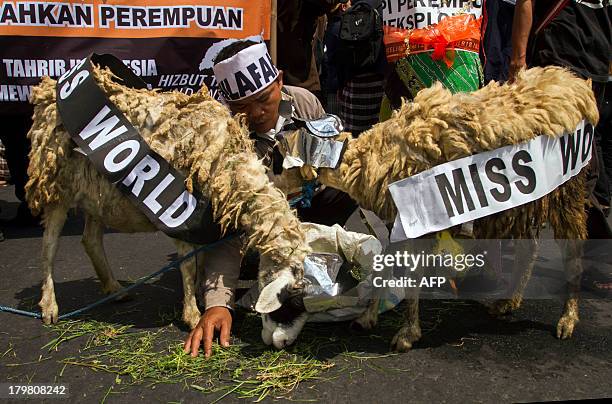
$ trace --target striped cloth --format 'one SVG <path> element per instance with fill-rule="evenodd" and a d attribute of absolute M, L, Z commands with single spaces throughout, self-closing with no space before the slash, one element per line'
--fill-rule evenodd
<path fill-rule="evenodd" d="M 374 73 L 368 73 L 355 76 L 346 82 L 339 95 L 340 109 L 340 116 L 343 122 L 346 131 L 350 132 L 355 136 L 368 129 L 379 121 L 379 115 L 382 98 L 384 94 L 383 82 L 383 78 L 380 74 Z"/>
<path fill-rule="evenodd" d="M 341 107 L 338 96 L 336 92 L 332 94 L 327 93 L 326 98 L 325 111 L 328 113 L 340 116 L 340 109 Z"/>
<path fill-rule="evenodd" d="M 0 181 L 3 181 L 8 182 L 10 178 L 10 174 L 9 170 L 8 165 L 5 159 L 5 148 L 2 142 L 0 140 Z"/>

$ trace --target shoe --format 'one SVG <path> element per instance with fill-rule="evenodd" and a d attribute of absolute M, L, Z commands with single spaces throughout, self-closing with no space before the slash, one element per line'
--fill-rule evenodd
<path fill-rule="evenodd" d="M 600 271 L 591 266 L 591 267 L 585 269 L 582 275 L 581 284 L 582 288 L 601 298 L 612 298 L 612 273 Z"/>

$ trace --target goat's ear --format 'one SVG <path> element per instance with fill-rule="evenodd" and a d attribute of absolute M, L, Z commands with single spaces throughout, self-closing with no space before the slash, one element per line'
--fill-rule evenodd
<path fill-rule="evenodd" d="M 285 295 L 282 290 L 292 287 L 295 282 L 295 279 L 289 271 L 282 274 L 276 279 L 264 287 L 260 294 L 254 309 L 259 313 L 264 314 L 272 312 L 278 309 L 282 306 L 281 296 Z"/>

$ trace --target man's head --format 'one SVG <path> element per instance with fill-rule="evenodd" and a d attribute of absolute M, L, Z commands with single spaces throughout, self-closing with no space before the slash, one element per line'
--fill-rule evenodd
<path fill-rule="evenodd" d="M 258 43 L 248 40 L 235 42 L 222 49 L 215 59 L 213 68 L 221 93 L 233 113 L 245 113 L 249 123 L 250 129 L 260 133 L 264 133 L 275 127 L 279 115 L 278 108 L 281 100 L 282 74 L 273 64 L 264 43 Z"/>
<path fill-rule="evenodd" d="M 340 12 L 341 13 L 345 11 L 349 8 L 351 7 L 351 0 L 340 0 L 332 10 L 332 13 Z"/>

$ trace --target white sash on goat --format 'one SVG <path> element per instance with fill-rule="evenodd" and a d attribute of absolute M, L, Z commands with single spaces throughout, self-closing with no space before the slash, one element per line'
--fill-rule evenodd
<path fill-rule="evenodd" d="M 582 120 L 574 132 L 555 138 L 543 135 L 525 143 L 508 146 L 445 163 L 390 185 L 389 190 L 398 209 L 398 213 L 391 236 L 391 242 L 414 238 L 490 215 L 525 204 L 545 196 L 577 174 L 587 165 L 591 157 L 594 132 L 593 124 Z"/>
<path fill-rule="evenodd" d="M 144 89 L 147 85 L 118 59 L 111 55 L 92 54 L 78 63 L 58 79 L 56 89 L 57 108 L 62 124 L 78 147 L 100 174 L 113 184 L 159 229 L 171 237 L 196 244 L 206 244 L 219 240 L 222 230 L 214 220 L 211 201 L 204 196 L 196 183 L 191 193 L 185 186 L 186 177 L 171 165 L 160 155 L 150 148 L 139 132 L 99 86 L 94 77 L 93 63 L 110 69 L 118 81 L 128 88 Z"/>

